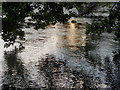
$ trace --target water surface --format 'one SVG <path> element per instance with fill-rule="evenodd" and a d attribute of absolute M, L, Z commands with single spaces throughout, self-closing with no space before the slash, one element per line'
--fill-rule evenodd
<path fill-rule="evenodd" d="M 120 57 L 119 46 L 118 41 L 114 40 L 115 36 L 112 34 L 107 33 L 103 33 L 100 37 L 98 37 L 94 35 L 88 36 L 85 34 L 86 28 L 86 22 L 91 24 L 91 20 L 88 18 L 78 18 L 80 23 L 81 22 L 84 24 L 76 26 L 76 24 L 71 23 L 64 25 L 59 23 L 53 26 L 53 25 L 48 26 L 46 29 L 41 29 L 37 31 L 32 28 L 23 28 L 26 34 L 25 36 L 26 40 L 22 42 L 24 46 L 24 49 L 22 49 L 18 50 L 17 48 L 19 44 L 20 43 L 17 43 L 13 46 L 10 47 L 6 49 L 4 47 L 4 42 L 1 38 L 0 41 L 0 65 L 0 85 L 2 89 L 9 88 L 40 88 L 45 89 L 58 88 L 56 89 L 67 88 L 67 89 L 74 88 L 79 89 L 81 88 L 86 90 L 91 88 L 96 89 L 101 89 L 103 88 L 112 90 L 113 88 L 117 90 L 120 86 L 120 71 L 119 73 L 120 67 L 120 60 L 119 62 Z"/>

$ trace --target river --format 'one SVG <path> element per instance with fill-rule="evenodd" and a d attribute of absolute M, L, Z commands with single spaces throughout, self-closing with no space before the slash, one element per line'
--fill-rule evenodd
<path fill-rule="evenodd" d="M 57 24 L 53 26 L 51 25 L 49 26 L 45 29 L 41 29 L 37 31 L 32 28 L 34 27 L 27 28 L 23 28 L 26 34 L 25 35 L 25 41 L 22 41 L 24 48 L 19 50 L 17 48 L 19 44 L 18 41 L 15 44 L 15 45 L 8 48 L 4 48 L 4 42 L 1 38 L 0 41 L 0 89 L 17 88 L 17 89 L 34 88 L 34 89 L 41 88 L 42 90 L 47 89 L 56 89 L 60 90 L 64 88 L 64 89 L 68 89 L 75 88 L 79 90 L 81 88 L 85 90 L 89 90 L 90 88 L 95 89 L 102 90 L 103 88 L 107 90 L 113 90 L 111 89 L 118 90 L 120 87 L 120 53 L 119 48 L 120 50 L 119 42 L 114 40 L 115 36 L 111 33 L 104 33 L 99 37 L 95 35 L 91 35 L 87 36 L 85 33 L 86 29 L 86 22 L 91 24 L 92 20 L 89 18 L 77 18 L 79 21 L 83 23 L 83 24 L 76 27 L 76 24 L 70 23 L 65 25 L 57 23 Z"/>

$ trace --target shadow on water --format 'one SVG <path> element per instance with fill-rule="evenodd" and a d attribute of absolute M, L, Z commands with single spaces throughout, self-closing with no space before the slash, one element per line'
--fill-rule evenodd
<path fill-rule="evenodd" d="M 114 80 L 115 84 L 114 82 L 113 85 L 114 83 L 113 88 L 120 89 L 120 51 L 119 49 L 118 53 L 115 54 L 113 59 L 114 63 L 115 64 L 117 69 L 116 70 L 116 83 Z"/>
<path fill-rule="evenodd" d="M 44 58 L 41 58 L 42 60 L 43 61 L 38 63 L 40 64 L 35 66 L 38 67 L 39 67 L 39 71 L 40 71 L 46 75 L 44 77 L 49 81 L 47 82 L 48 88 L 47 86 L 43 88 L 35 88 L 35 86 L 31 87 L 29 84 L 30 82 L 27 71 L 24 66 L 21 59 L 17 56 L 18 51 L 19 50 L 15 49 L 12 51 L 6 51 L 4 52 L 4 56 L 7 67 L 7 72 L 6 70 L 4 74 L 2 90 L 16 90 L 14 89 L 21 90 L 33 89 L 36 90 L 42 89 L 53 90 L 61 90 L 74 88 L 79 90 L 81 87 L 81 89 L 85 89 L 87 90 L 89 88 L 86 83 L 83 82 L 86 80 L 87 80 L 83 74 L 82 71 L 80 73 L 79 71 L 70 69 L 66 64 L 67 63 L 65 59 L 64 61 L 60 59 L 58 59 L 56 61 L 56 57 L 53 55 L 46 54 Z"/>
<path fill-rule="evenodd" d="M 73 89 L 78 90 L 80 89 L 85 90 L 90 89 L 87 84 L 89 83 L 83 83 L 85 82 L 89 79 L 85 77 L 82 71 L 73 70 L 68 67 L 67 65 L 67 61 L 65 59 L 64 61 L 60 59 L 58 60 L 55 59 L 57 58 L 53 55 L 45 54 L 47 55 L 43 58 L 40 59 L 42 59 L 42 63 L 41 61 L 42 65 L 41 69 L 45 74 L 47 80 L 48 78 L 49 84 L 48 86 L 50 87 L 47 89 L 52 90 L 69 90 Z M 90 86 L 90 83 L 89 84 Z"/>
<path fill-rule="evenodd" d="M 112 40 L 114 36 L 111 34 L 112 35 L 105 33 L 100 37 L 98 39 L 96 36 L 96 38 L 89 41 L 87 42 L 90 42 L 86 44 L 86 50 L 85 48 L 86 52 L 85 57 L 87 58 L 87 62 L 88 62 L 93 66 L 102 72 L 105 73 L 105 82 L 103 85 L 104 87 L 104 84 L 109 88 L 107 89 L 108 88 L 104 88 L 102 89 L 113 90 L 119 90 L 120 88 L 120 60 L 119 62 L 120 58 L 120 52 L 119 47 L 115 41 L 113 40 Z M 94 37 L 93 35 L 92 37 Z"/>
<path fill-rule="evenodd" d="M 19 49 L 14 49 L 13 51 L 5 51 L 4 54 L 5 62 L 7 66 L 6 69 L 7 67 L 7 69 L 4 74 L 3 83 L 3 90 L 6 90 L 19 88 L 26 87 L 24 86 L 28 87 L 28 81 L 26 73 L 27 72 L 24 66 L 23 67 L 23 63 L 22 63 L 20 58 L 17 56 L 18 50 Z"/>

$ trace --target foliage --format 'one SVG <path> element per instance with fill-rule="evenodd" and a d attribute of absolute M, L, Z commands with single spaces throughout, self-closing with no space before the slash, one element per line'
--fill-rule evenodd
<path fill-rule="evenodd" d="M 105 17 L 98 20 L 99 21 L 94 21 L 92 24 L 87 26 L 87 29 L 86 34 L 93 33 L 95 33 L 99 35 L 103 32 L 107 32 L 111 33 L 111 32 L 115 33 L 115 34 L 117 37 L 118 40 L 120 37 L 120 32 L 119 34 L 120 26 L 120 2 L 116 3 L 115 2 L 112 8 L 111 6 L 111 9 L 109 11 L 109 17 Z"/>
<path fill-rule="evenodd" d="M 16 39 L 18 38 L 22 40 L 24 39 L 24 31 L 22 31 L 22 29 L 24 26 L 25 21 L 25 17 L 29 16 L 32 17 L 32 21 L 36 22 L 31 24 L 33 25 L 33 27 L 37 30 L 40 28 L 44 29 L 44 28 L 50 24 L 54 24 L 58 22 L 65 23 L 67 22 L 69 18 L 75 16 L 75 14 L 71 12 L 69 13 L 71 14 L 64 14 L 63 9 L 64 8 L 69 9 L 67 10 L 74 8 L 72 7 L 76 7 L 78 10 L 80 15 L 88 14 L 92 12 L 92 10 L 96 8 L 96 7 L 103 6 L 107 5 L 109 3 L 92 3 L 94 2 L 89 3 L 85 2 L 86 3 L 80 2 L 81 3 L 75 2 L 53 2 L 49 3 L 45 2 L 23 2 L 15 3 L 11 2 L 7 3 L 3 2 L 5 3 L 2 3 L 2 24 L 2 37 L 3 39 L 6 43 L 6 47 L 11 46 L 9 45 L 14 44 Z M 96 33 L 99 35 L 103 32 L 105 31 L 110 32 L 114 32 L 117 37 L 120 37 L 119 28 L 120 30 L 120 5 L 120 1 L 119 3 L 115 3 L 112 7 L 110 5 L 110 16 L 108 17 L 99 19 L 99 21 L 95 21 L 90 25 L 87 26 L 87 30 L 86 32 L 87 34 L 92 33 Z M 28 25 L 29 27 L 29 24 Z"/>
<path fill-rule="evenodd" d="M 56 24 L 54 23 L 60 22 L 65 23 L 68 19 L 74 15 L 74 13 L 66 14 L 64 14 L 63 9 L 64 6 L 66 9 L 70 9 L 77 5 L 78 6 L 79 6 L 83 3 L 67 3 L 63 2 L 65 3 L 53 2 L 49 3 L 43 2 L 42 3 L 38 2 L 30 2 L 32 3 L 24 2 L 20 2 L 18 3 L 2 3 L 3 8 L 2 11 L 3 15 L 2 22 L 2 29 L 3 33 L 2 36 L 3 40 L 7 43 L 6 44 L 5 46 L 7 47 L 14 43 L 17 38 L 21 39 L 25 39 L 23 38 L 24 36 L 24 31 L 22 31 L 23 26 L 25 17 L 30 16 L 32 17 L 32 21 L 36 21 L 35 22 L 33 25 L 36 30 L 40 29 L 38 28 L 42 28 L 44 29 L 47 25 L 52 24 Z"/>
<path fill-rule="evenodd" d="M 5 42 L 7 42 L 5 46 L 7 47 L 11 45 L 12 44 L 14 44 L 15 40 L 17 37 L 18 35 L 19 39 L 23 39 L 24 33 L 21 29 L 22 27 L 22 25 L 24 21 L 24 19 L 31 10 L 32 8 L 30 7 L 30 3 L 3 3 L 2 7 L 3 9 L 2 14 L 3 12 L 2 25 L 2 31 L 3 29 L 2 37 Z"/>

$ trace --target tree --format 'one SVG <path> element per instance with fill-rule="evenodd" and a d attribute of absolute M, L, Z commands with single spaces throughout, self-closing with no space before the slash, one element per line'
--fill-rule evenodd
<path fill-rule="evenodd" d="M 44 29 L 44 28 L 50 24 L 54 24 L 58 22 L 65 23 L 67 22 L 70 17 L 76 16 L 74 13 L 70 12 L 70 14 L 64 14 L 63 9 L 64 8 L 68 9 L 68 10 L 73 8 L 74 6 L 78 10 L 80 15 L 83 15 L 88 14 L 94 11 L 95 8 L 103 4 L 104 3 L 93 3 L 95 2 L 89 3 L 90 2 L 86 3 L 80 2 L 81 3 L 75 2 L 54 2 L 49 3 L 45 2 L 22 2 L 17 3 L 2 3 L 3 8 L 2 9 L 2 14 L 3 12 L 2 19 L 2 37 L 5 42 L 6 42 L 5 46 L 7 47 L 16 42 L 14 41 L 18 38 L 22 40 L 24 39 L 24 31 L 22 31 L 23 25 L 24 27 L 25 17 L 30 16 L 32 17 L 32 21 L 35 21 L 35 23 L 32 23 L 33 27 L 37 30 L 40 28 Z M 98 21 L 97 22 L 93 22 L 92 24 L 87 26 L 87 30 L 86 32 L 87 34 L 91 33 L 95 33 L 100 34 L 105 31 L 109 32 L 113 32 L 117 35 L 118 39 L 120 36 L 119 32 L 120 24 L 120 2 L 116 2 L 118 3 L 112 3 L 115 4 L 111 8 L 109 12 L 110 13 L 109 17 L 102 18 Z"/>
<path fill-rule="evenodd" d="M 14 44 L 17 37 L 18 35 L 19 39 L 23 39 L 24 33 L 21 28 L 22 28 L 22 27 L 24 20 L 25 17 L 29 15 L 27 14 L 33 9 L 30 7 L 30 3 L 3 3 L 2 5 L 3 9 L 2 14 L 3 12 L 2 21 L 2 30 L 3 34 L 2 32 L 2 37 L 5 42 L 7 42 L 5 46 L 7 46 L 7 47 L 11 45 L 12 44 Z"/>
<path fill-rule="evenodd" d="M 115 2 L 117 3 L 113 3 L 113 4 L 109 11 L 109 16 L 108 17 L 100 18 L 99 21 L 95 21 L 90 25 L 87 26 L 87 29 L 86 34 L 92 33 L 100 35 L 102 32 L 108 32 L 111 33 L 112 32 L 118 37 L 115 39 L 120 40 L 120 32 L 119 34 L 120 26 L 120 2 Z"/>
<path fill-rule="evenodd" d="M 50 3 L 42 2 L 43 3 L 37 2 L 32 3 L 24 2 L 22 3 L 4 3 L 2 4 L 3 8 L 2 28 L 3 33 L 2 36 L 3 40 L 6 42 L 5 46 L 7 47 L 14 44 L 16 39 L 18 38 L 22 40 L 24 36 L 24 31 L 22 31 L 22 27 L 24 26 L 24 21 L 25 17 L 30 16 L 32 17 L 32 21 L 34 21 L 37 23 L 32 24 L 37 31 L 40 28 L 44 29 L 47 25 L 52 24 L 54 24 L 58 22 L 65 23 L 70 17 L 74 15 L 73 13 L 68 14 L 64 14 L 63 9 L 64 6 L 66 9 L 70 9 L 77 5 L 77 6 L 82 4 L 84 3 L 67 3 L 63 2 L 65 3 L 54 2 Z M 36 9 L 36 13 L 35 11 Z"/>

